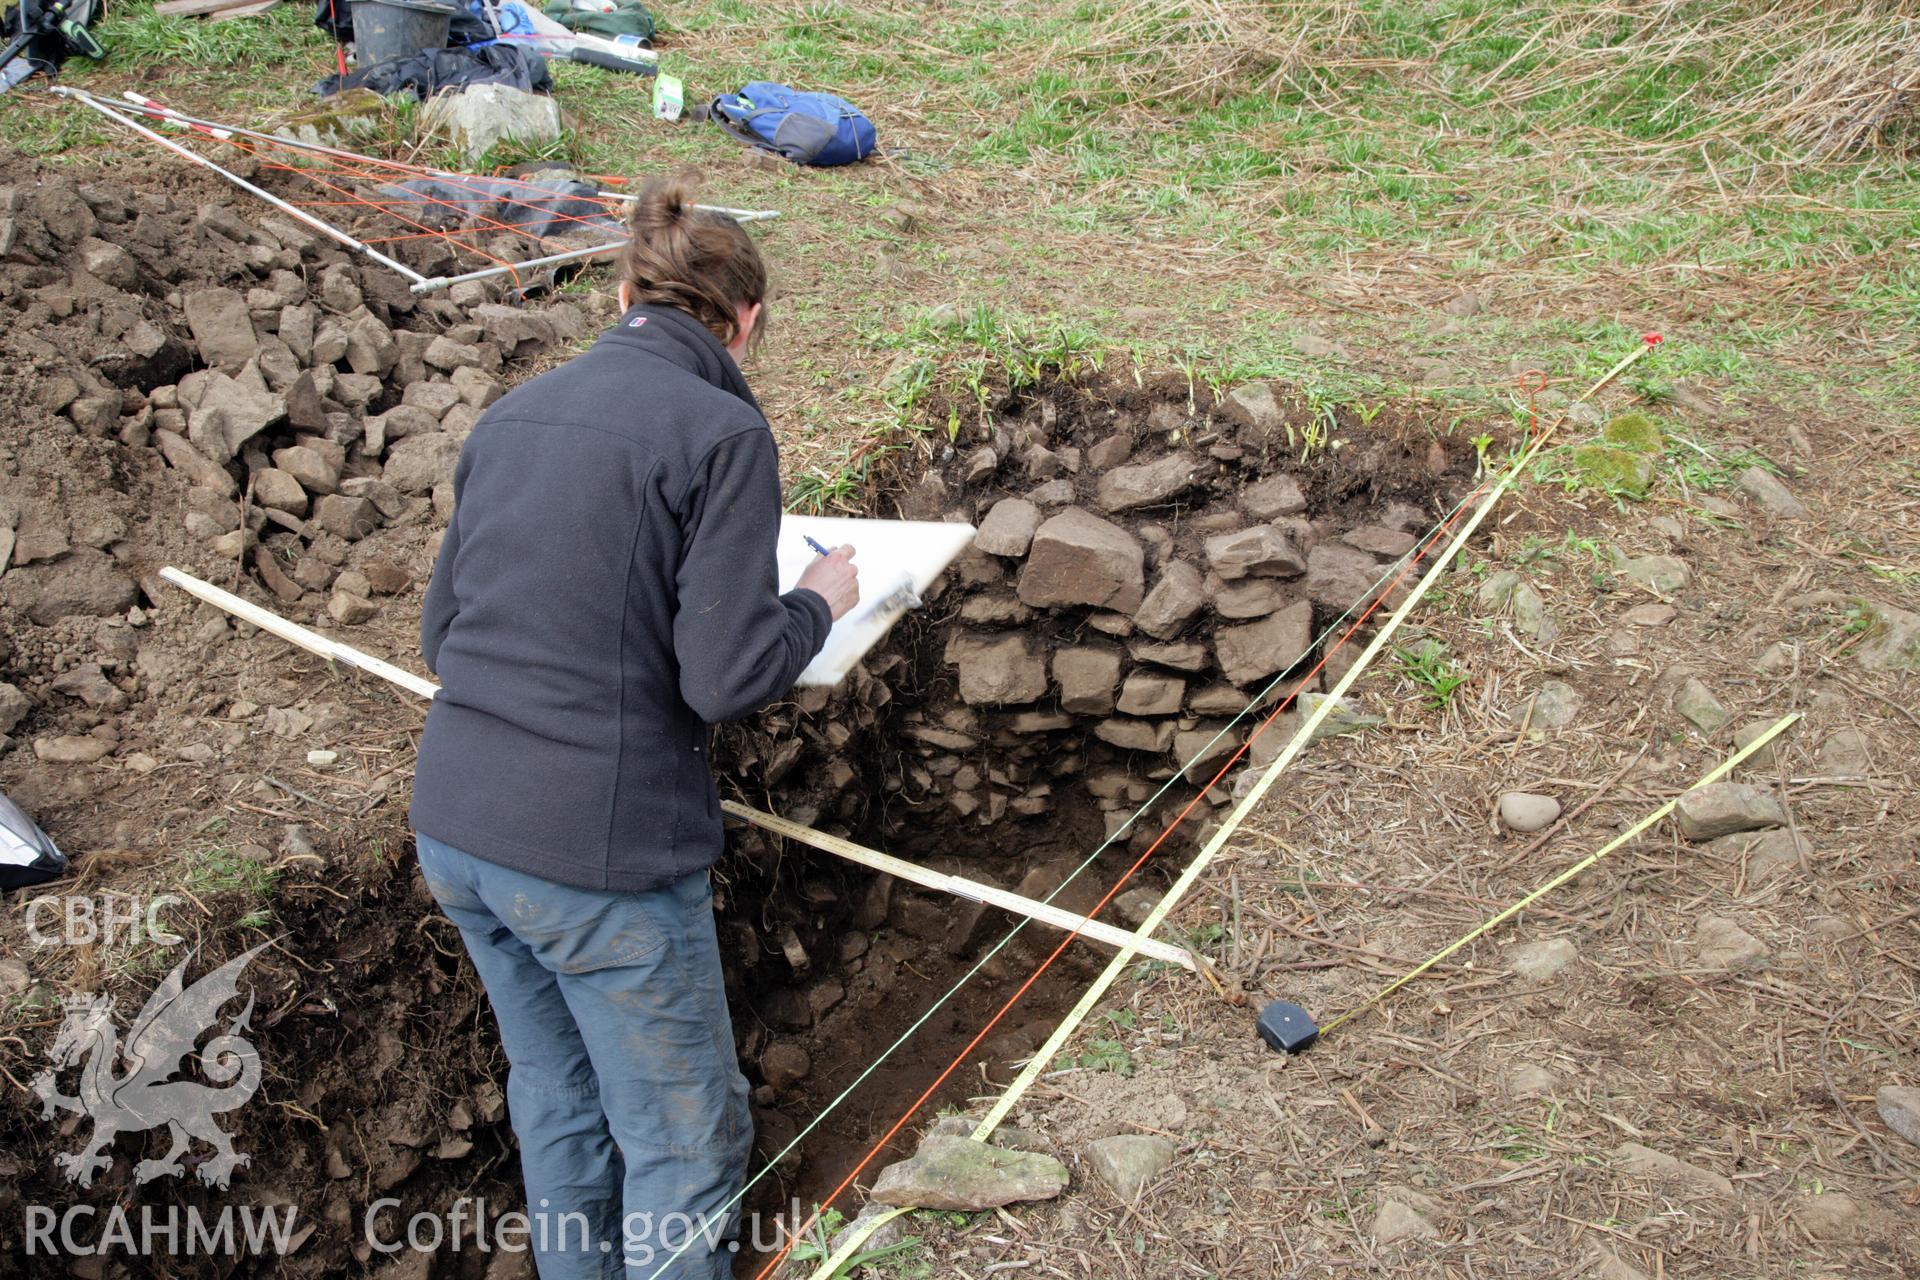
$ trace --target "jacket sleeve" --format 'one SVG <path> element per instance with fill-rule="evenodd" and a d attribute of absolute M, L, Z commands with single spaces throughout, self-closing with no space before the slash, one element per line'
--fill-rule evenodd
<path fill-rule="evenodd" d="M 457 502 L 455 512 L 448 523 L 422 605 L 421 636 L 422 653 L 429 672 L 437 675 L 440 649 L 459 610 L 453 587 L 453 566 L 460 540 L 459 508 Z"/>
<path fill-rule="evenodd" d="M 684 548 L 677 579 L 677 604 L 673 634 L 682 698 L 709 725 L 738 718 L 772 702 L 787 690 L 824 644 L 832 622 L 825 600 L 809 589 L 778 593 L 776 546 L 781 508 L 776 452 L 770 431 L 759 427 L 722 440 L 708 455 L 689 488 L 682 515 Z"/>

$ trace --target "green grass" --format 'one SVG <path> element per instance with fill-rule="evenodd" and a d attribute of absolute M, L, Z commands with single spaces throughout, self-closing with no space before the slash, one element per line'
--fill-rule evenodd
<path fill-rule="evenodd" d="M 1416 686 L 1429 709 L 1442 712 L 1448 707 L 1455 692 L 1472 678 L 1458 662 L 1447 655 L 1445 647 L 1435 640 L 1430 639 L 1412 648 L 1395 648 L 1394 653 L 1400 675 Z"/>
<path fill-rule="evenodd" d="M 314 44 L 311 8 L 288 5 L 251 19 L 222 22 L 186 21 L 157 14 L 148 6 L 108 6 L 95 34 L 109 50 L 109 60 L 143 69 L 163 64 L 183 62 L 210 69 L 231 69 L 252 64 L 285 63 L 311 53 Z"/>
<path fill-rule="evenodd" d="M 1113 1038 L 1096 1036 L 1090 1039 L 1084 1051 L 1076 1055 L 1064 1054 L 1057 1060 L 1056 1069 L 1078 1068 L 1101 1072 L 1110 1072 L 1123 1077 L 1130 1077 L 1135 1074 L 1136 1066 L 1132 1055 L 1125 1045 Z"/>
<path fill-rule="evenodd" d="M 225 847 L 213 847 L 184 854 L 180 878 L 181 887 L 198 896 L 237 890 L 250 898 L 267 899 L 271 897 L 279 879 L 279 872 Z"/>
<path fill-rule="evenodd" d="M 903 1280 L 914 1280 L 932 1274 L 929 1260 L 924 1255 L 921 1236 L 909 1236 L 882 1248 L 856 1251 L 827 1280 L 840 1280 L 858 1275 L 899 1277 Z M 849 1224 L 839 1209 L 829 1208 L 819 1213 L 809 1232 L 794 1245 L 789 1255 L 791 1263 L 803 1266 L 825 1263 L 832 1255 L 830 1241 Z"/>
<path fill-rule="evenodd" d="M 1591 6 L 1510 0 L 1275 6 L 1268 17 L 1284 41 L 1203 29 L 1187 7 L 1062 0 L 1021 7 L 971 0 L 930 7 L 900 0 L 725 1 L 663 7 L 662 65 L 687 79 L 690 103 L 765 75 L 844 93 L 880 118 L 886 163 L 820 172 L 757 167 L 715 129 L 650 119 L 647 81 L 562 62 L 553 70 L 570 129 L 549 154 L 611 176 L 700 165 L 714 197 L 782 209 L 786 219 L 763 230 L 779 277 L 797 282 L 779 298 L 775 408 L 796 450 L 796 506 L 844 507 L 888 454 L 979 422 L 1005 388 L 1122 353 L 1153 370 L 1179 365 L 1204 392 L 1251 378 L 1279 379 L 1340 416 L 1407 399 L 1442 404 L 1470 437 L 1528 413 L 1508 368 L 1519 359 L 1548 371 L 1556 394 L 1575 394 L 1636 343 L 1646 316 L 1681 316 L 1667 345 L 1621 380 L 1619 394 L 1663 406 L 1683 381 L 1841 412 L 1905 415 L 1920 384 L 1920 269 L 1905 248 L 1920 236 L 1920 174 L 1891 148 L 1818 165 L 1752 108 L 1797 48 L 1746 37 L 1727 24 L 1760 5 L 1684 4 L 1672 29 L 1699 26 L 1693 44 L 1665 45 L 1671 30 L 1616 24 Z M 298 5 L 222 25 L 116 9 L 99 30 L 112 55 L 103 67 L 72 64 L 71 81 L 108 93 L 137 75 L 155 96 L 251 123 L 298 103 L 332 64 L 331 50 Z M 88 164 L 117 132 L 76 108 L 43 101 L 0 104 L 16 146 L 54 163 Z M 1470 285 L 1492 296 L 1491 313 L 1455 325 L 1434 310 L 1450 291 Z M 1353 359 L 1303 357 L 1297 344 L 1315 315 L 1331 324 Z M 903 197 L 931 209 L 931 230 L 905 232 L 885 215 Z M 1461 371 L 1440 386 L 1423 386 L 1411 358 L 1441 359 Z M 1282 67 L 1255 51 L 1296 46 L 1302 56 Z"/>

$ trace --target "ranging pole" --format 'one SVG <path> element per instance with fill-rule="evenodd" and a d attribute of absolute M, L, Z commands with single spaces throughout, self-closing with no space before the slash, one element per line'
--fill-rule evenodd
<path fill-rule="evenodd" d="M 629 242 L 626 238 L 540 257 L 432 279 L 393 260 L 319 219 L 253 185 L 217 165 L 147 129 L 85 91 L 58 87 L 54 92 L 80 102 L 212 170 L 344 244 L 400 272 L 409 279 L 411 293 L 433 293 L 459 283 L 588 258 L 621 249 Z M 244 138 L 311 154 L 407 174 L 421 175 L 457 184 L 475 181 L 499 181 L 425 166 L 415 166 L 239 126 L 224 124 L 187 114 L 129 89 L 122 94 L 143 115 L 186 127 L 223 141 Z M 718 214 L 744 224 L 779 218 L 780 212 L 695 203 L 696 210 Z M 606 202 L 633 203 L 636 195 L 599 190 L 590 198 Z"/>
<path fill-rule="evenodd" d="M 979 881 L 939 872 L 813 829 L 793 821 L 734 802 L 722 802 L 724 811 L 752 824 L 884 874 L 1021 915 L 1116 948 L 1123 946 L 1195 972 L 1198 968 L 1194 956 L 1185 949 L 1152 939 L 1136 937 L 1132 932 Z M 159 576 L 188 593 L 301 649 L 378 677 L 429 701 L 440 691 L 437 684 L 292 621 L 169 565 Z"/>
<path fill-rule="evenodd" d="M 89 94 L 62 86 L 54 86 L 50 92 L 79 102 L 169 150 L 219 175 L 238 188 L 244 190 L 329 237 L 345 247 L 385 266 L 415 282 L 426 279 L 422 274 L 369 246 L 336 227 L 242 178 L 212 161 L 150 129 Z"/>

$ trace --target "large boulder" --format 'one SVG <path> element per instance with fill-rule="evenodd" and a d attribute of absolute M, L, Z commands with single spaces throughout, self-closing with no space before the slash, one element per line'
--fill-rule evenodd
<path fill-rule="evenodd" d="M 1290 475 L 1278 474 L 1257 482 L 1240 491 L 1236 499 L 1241 508 L 1256 519 L 1268 521 L 1303 513 L 1307 504 L 1299 483 Z"/>
<path fill-rule="evenodd" d="M 1336 542 L 1327 542 L 1314 546 L 1307 556 L 1307 590 L 1313 600 L 1331 609 L 1344 610 L 1368 597 L 1382 576 L 1382 566 L 1375 558 L 1358 549 Z"/>
<path fill-rule="evenodd" d="M 138 590 L 133 580 L 121 571 L 111 555 L 86 547 L 77 547 L 56 563 L 38 564 L 11 570 L 4 578 L 6 597 L 23 604 L 30 619 L 40 626 L 50 626 L 65 616 L 103 617 L 124 612 L 137 601 Z"/>
<path fill-rule="evenodd" d="M 384 375 L 393 367 L 400 353 L 391 329 L 367 311 L 362 310 L 348 319 L 345 357 L 353 372 L 365 375 Z"/>
<path fill-rule="evenodd" d="M 372 501 L 365 497 L 343 494 L 321 496 L 313 505 L 313 513 L 308 525 L 347 541 L 356 541 L 380 526 L 380 514 Z"/>
<path fill-rule="evenodd" d="M 1028 558 L 1018 584 L 1018 594 L 1023 603 L 1036 608 L 1083 605 L 1129 614 L 1140 607 L 1144 596 L 1144 553 L 1139 543 L 1123 529 L 1080 508 L 1071 507 L 1046 520 L 1035 533 Z"/>
<path fill-rule="evenodd" d="M 1104 510 L 1115 513 L 1163 504 L 1180 495 L 1191 487 L 1195 478 L 1195 461 L 1186 454 L 1175 453 L 1147 463 L 1117 467 L 1100 477 L 1097 488 L 1097 500 Z"/>
<path fill-rule="evenodd" d="M 996 502 L 981 523 L 973 545 L 980 550 L 993 555 L 1016 557 L 1025 555 L 1041 522 L 1041 513 L 1036 505 L 1022 498 L 1006 498 Z"/>
<path fill-rule="evenodd" d="M 391 447 L 383 474 L 384 479 L 402 493 L 413 494 L 429 493 L 438 483 L 452 480 L 463 440 L 448 433 L 438 431 L 404 438 Z"/>
<path fill-rule="evenodd" d="M 1251 383 L 1235 389 L 1221 404 L 1223 416 L 1242 427 L 1248 440 L 1258 443 L 1271 443 L 1283 437 L 1286 430 L 1285 413 L 1271 385 L 1264 383 Z"/>
<path fill-rule="evenodd" d="M 1167 563 L 1151 591 L 1147 593 L 1133 620 L 1135 626 L 1147 635 L 1163 640 L 1175 637 L 1199 614 L 1206 604 L 1204 581 L 1198 570 L 1184 561 L 1175 560 Z"/>
<path fill-rule="evenodd" d="M 554 326 L 542 313 L 498 303 L 487 303 L 474 308 L 471 313 L 474 322 L 484 330 L 490 340 L 500 345 L 504 354 L 511 358 L 527 358 L 553 345 L 559 339 Z"/>
<path fill-rule="evenodd" d="M 307 493 L 297 479 L 289 472 L 270 466 L 254 472 L 252 476 L 252 497 L 259 506 L 288 513 L 296 517 L 304 516 L 308 512 L 309 501 Z"/>
<path fill-rule="evenodd" d="M 1121 713 L 1142 716 L 1178 715 L 1184 700 L 1186 684 L 1180 677 L 1144 670 L 1135 670 L 1127 676 L 1116 706 Z"/>
<path fill-rule="evenodd" d="M 1087 1164 L 1096 1177 L 1126 1203 L 1134 1202 L 1149 1183 L 1171 1163 L 1176 1153 L 1175 1145 L 1165 1138 L 1149 1135 L 1123 1134 L 1097 1140 L 1089 1146 Z"/>
<path fill-rule="evenodd" d="M 1106 715 L 1115 709 L 1115 687 L 1119 677 L 1121 658 L 1119 651 L 1105 646 L 1083 645 L 1061 648 L 1054 653 L 1052 661 L 1053 680 L 1059 686 L 1061 710 L 1077 714 Z"/>
<path fill-rule="evenodd" d="M 1862 665 L 1872 670 L 1920 670 L 1920 614 L 1868 601 L 1865 607 L 1870 627 L 1866 642 L 1859 647 L 1857 654 Z"/>
<path fill-rule="evenodd" d="M 460 90 L 440 93 L 431 99 L 420 113 L 421 131 L 442 134 L 474 160 L 480 158 L 502 141 L 512 140 L 533 146 L 556 141 L 561 137 L 563 124 L 558 103 L 552 98 L 504 84 L 476 84 Z"/>
<path fill-rule="evenodd" d="M 309 493 L 324 495 L 337 492 L 341 473 L 341 465 L 320 449 L 307 445 L 298 445 L 276 450 L 272 456 L 276 468 L 289 474 Z"/>
<path fill-rule="evenodd" d="M 185 438 L 173 432 L 161 430 L 154 433 L 153 442 L 160 450 L 169 465 L 182 472 L 194 486 L 205 488 L 227 497 L 235 496 L 238 491 L 234 476 L 201 453 Z"/>
<path fill-rule="evenodd" d="M 288 411 L 286 399 L 267 390 L 257 371 L 247 370 L 239 377 L 231 377 L 222 372 L 213 372 L 204 382 L 199 402 L 188 417 L 188 440 L 200 453 L 217 465 L 232 460 L 247 440 L 286 420 Z"/>
<path fill-rule="evenodd" d="M 1894 1132 L 1909 1143 L 1920 1146 L 1920 1088 L 1892 1085 L 1880 1087 L 1876 1094 L 1876 1108 L 1882 1120 Z"/>
<path fill-rule="evenodd" d="M 954 635 L 946 647 L 946 661 L 957 666 L 959 690 L 962 700 L 972 705 L 992 706 L 1025 704 L 1035 701 L 1045 693 L 1047 685 L 1046 662 L 1027 635 L 1012 633 L 984 636 L 963 632 Z"/>
<path fill-rule="evenodd" d="M 187 292 L 183 299 L 183 308 L 201 358 L 206 365 L 238 370 L 259 353 L 259 343 L 244 296 L 234 289 L 212 288 Z"/>
<path fill-rule="evenodd" d="M 1103 721 L 1094 727 L 1094 737 L 1125 750 L 1158 753 L 1164 753 L 1172 747 L 1177 724 L 1172 720 L 1150 720 L 1116 716 Z"/>
<path fill-rule="evenodd" d="M 886 1205 L 966 1212 L 975 1212 L 1017 1202 L 1051 1199 L 1065 1191 L 1070 1175 L 1059 1161 L 1043 1154 L 1005 1150 L 965 1136 L 929 1134 L 911 1159 L 886 1167 L 877 1178 L 869 1198 Z"/>
<path fill-rule="evenodd" d="M 1742 832 L 1784 826 L 1788 820 L 1785 810 L 1772 792 L 1748 783 L 1722 782 L 1694 788 L 1681 796 L 1675 806 L 1675 821 L 1682 835 L 1691 841 L 1704 841 Z"/>
<path fill-rule="evenodd" d="M 371 455 L 377 456 L 394 442 L 412 436 L 423 435 L 440 430 L 440 420 L 432 413 L 421 406 L 402 404 L 382 414 L 369 417 L 363 423 L 365 449 Z"/>
<path fill-rule="evenodd" d="M 1260 525 L 1239 532 L 1219 534 L 1205 539 L 1204 549 L 1213 570 L 1221 579 L 1234 580 L 1249 576 L 1278 577 L 1296 576 L 1306 571 L 1307 561 L 1287 537 L 1270 525 Z"/>

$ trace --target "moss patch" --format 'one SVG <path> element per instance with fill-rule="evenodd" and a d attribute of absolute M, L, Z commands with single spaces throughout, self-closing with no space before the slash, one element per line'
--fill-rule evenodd
<path fill-rule="evenodd" d="M 1592 443 L 1575 449 L 1572 461 L 1573 467 L 1584 485 L 1636 498 L 1644 498 L 1652 482 L 1654 471 L 1653 460 L 1643 454 L 1606 444 Z"/>
<path fill-rule="evenodd" d="M 363 87 L 356 87 L 286 116 L 279 130 L 284 136 L 320 145 L 346 146 L 381 133 L 394 109 L 381 95 Z"/>
<path fill-rule="evenodd" d="M 1628 412 L 1617 416 L 1607 423 L 1601 432 L 1604 443 L 1620 449 L 1642 454 L 1659 454 L 1664 448 L 1663 434 L 1657 422 L 1648 415 L 1638 412 Z"/>

